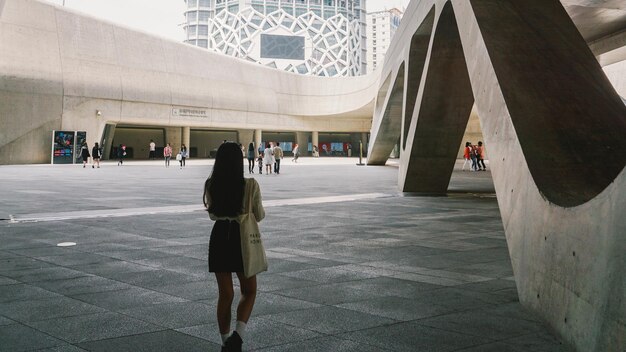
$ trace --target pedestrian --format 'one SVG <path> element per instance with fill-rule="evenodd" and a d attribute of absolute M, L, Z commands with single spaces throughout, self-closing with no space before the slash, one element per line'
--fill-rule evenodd
<path fill-rule="evenodd" d="M 257 161 L 259 170 L 259 174 L 262 174 L 263 166 L 263 161 L 264 157 L 262 151 L 257 158 Z"/>
<path fill-rule="evenodd" d="M 248 168 L 249 174 L 254 174 L 254 166 L 255 156 L 254 143 L 250 142 L 248 148 L 247 152 Z"/>
<path fill-rule="evenodd" d="M 92 168 L 95 168 L 95 165 L 97 165 L 97 168 L 100 168 L 100 160 L 102 155 L 102 151 L 101 150 L 98 142 L 97 141 L 92 149 L 92 154 L 91 152 L 92 157 L 93 165 L 92 163 Z"/>
<path fill-rule="evenodd" d="M 154 160 L 156 157 L 156 146 L 155 142 L 151 139 L 149 145 L 149 159 Z"/>
<path fill-rule="evenodd" d="M 276 145 L 273 150 L 274 158 L 274 171 L 277 176 L 280 172 L 280 164 L 281 160 L 283 157 L 283 151 L 281 147 L 280 146 L 280 142 L 276 142 Z"/>
<path fill-rule="evenodd" d="M 350 143 L 348 143 L 347 146 L 347 151 L 348 157 L 351 157 L 352 155 L 352 147 Z"/>
<path fill-rule="evenodd" d="M 480 171 L 486 171 L 486 166 L 484 162 L 484 149 L 482 141 L 480 141 L 478 142 L 477 153 L 477 163 Z M 482 163 L 482 168 L 481 166 Z"/>
<path fill-rule="evenodd" d="M 462 169 L 462 171 L 466 171 L 465 170 L 466 165 L 469 165 L 471 169 L 472 166 L 471 159 L 470 155 L 472 151 L 471 146 L 471 142 L 466 142 L 464 150 L 464 163 Z"/>
<path fill-rule="evenodd" d="M 470 145 L 471 149 L 470 156 L 472 164 L 472 170 L 470 171 L 477 171 L 478 169 L 477 159 L 476 154 L 477 146 L 475 145 Z"/>
<path fill-rule="evenodd" d="M 297 164 L 297 160 L 299 157 L 299 147 L 297 143 L 296 143 L 293 150 L 293 157 L 292 162 L 296 162 Z"/>
<path fill-rule="evenodd" d="M 319 150 L 317 146 L 315 145 L 313 145 L 313 157 L 317 158 L 318 156 L 319 158 Z"/>
<path fill-rule="evenodd" d="M 218 149 L 212 173 L 205 183 L 204 194 L 204 204 L 208 211 L 210 219 L 215 221 L 210 237 L 208 259 L 209 272 L 214 273 L 218 287 L 218 298 L 216 311 L 219 330 L 222 342 L 222 351 L 241 351 L 246 327 L 254 306 L 257 289 L 256 275 L 247 278 L 244 274 L 243 257 L 241 246 L 240 226 L 238 220 L 246 203 L 251 202 L 251 210 L 257 222 L 262 220 L 265 216 L 259 184 L 252 178 L 244 178 L 241 149 L 234 143 L 228 142 L 221 145 Z M 238 277 L 241 295 L 236 312 L 236 326 L 231 335 L 231 306 L 234 298 L 233 273 Z"/>
<path fill-rule="evenodd" d="M 266 143 L 266 147 L 263 153 L 264 155 L 263 162 L 266 167 L 266 174 L 271 174 L 274 161 L 273 151 L 270 143 Z"/>
<path fill-rule="evenodd" d="M 163 153 L 165 160 L 165 165 L 167 169 L 170 165 L 170 162 L 172 155 L 173 152 L 171 147 L 170 144 L 171 143 L 167 143 L 165 148 L 164 149 Z"/>
<path fill-rule="evenodd" d="M 182 144 L 179 152 L 180 158 L 180 160 L 177 155 L 177 160 L 179 160 L 181 170 L 185 165 L 186 167 L 186 159 L 188 156 L 188 152 L 187 148 L 185 144 Z"/>
<path fill-rule="evenodd" d="M 126 155 L 126 147 L 124 144 L 120 144 L 118 149 L 117 154 L 119 160 L 118 162 L 118 166 L 124 165 L 123 164 L 123 162 Z"/>
<path fill-rule="evenodd" d="M 88 146 L 86 142 L 83 142 L 82 146 L 81 147 L 81 155 L 83 162 L 83 168 L 85 168 L 89 160 L 90 155 Z"/>

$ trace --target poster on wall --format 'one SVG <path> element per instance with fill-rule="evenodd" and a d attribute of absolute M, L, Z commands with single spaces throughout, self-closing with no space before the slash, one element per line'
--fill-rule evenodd
<path fill-rule="evenodd" d="M 74 156 L 74 162 L 79 164 L 82 163 L 82 159 L 81 150 L 83 143 L 86 143 L 86 132 L 84 131 L 79 131 L 77 132 L 76 133 L 75 144 L 74 151 L 75 149 Z"/>
<path fill-rule="evenodd" d="M 52 159 L 52 164 L 73 164 L 73 153 L 75 142 L 75 131 L 53 131 Z"/>

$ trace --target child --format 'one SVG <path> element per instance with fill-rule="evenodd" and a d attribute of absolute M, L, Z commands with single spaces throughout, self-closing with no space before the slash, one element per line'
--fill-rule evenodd
<path fill-rule="evenodd" d="M 257 161 L 259 169 L 259 174 L 262 174 L 263 166 L 263 153 L 260 153 L 258 157 L 257 156 Z"/>

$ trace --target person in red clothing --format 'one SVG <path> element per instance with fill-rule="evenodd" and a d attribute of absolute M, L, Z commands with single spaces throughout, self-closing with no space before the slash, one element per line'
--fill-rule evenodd
<path fill-rule="evenodd" d="M 478 170 L 481 171 L 486 171 L 486 167 L 484 161 L 484 149 L 482 141 L 480 141 L 478 142 L 477 151 L 477 162 Z M 482 168 L 481 166 L 482 163 Z"/>
<path fill-rule="evenodd" d="M 464 165 L 463 163 L 462 171 L 466 171 L 465 170 L 466 165 L 469 165 L 471 169 L 472 165 L 470 155 L 472 151 L 471 148 L 471 142 L 466 142 L 464 150 Z"/>

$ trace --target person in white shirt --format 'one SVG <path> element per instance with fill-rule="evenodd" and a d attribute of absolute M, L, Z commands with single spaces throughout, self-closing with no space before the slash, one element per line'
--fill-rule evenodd
<path fill-rule="evenodd" d="M 151 139 L 150 141 L 149 148 L 149 159 L 154 160 L 156 157 L 156 146 L 155 142 Z"/>

